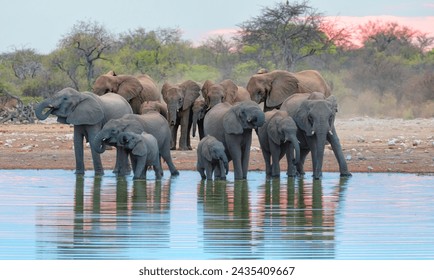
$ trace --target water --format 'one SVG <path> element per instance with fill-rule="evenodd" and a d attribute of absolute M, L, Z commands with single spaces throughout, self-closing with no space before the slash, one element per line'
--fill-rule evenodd
<path fill-rule="evenodd" d="M 372 259 L 434 259 L 434 176 L 420 176 L 412 174 L 354 174 L 350 179 L 341 179 L 337 173 L 325 173 L 322 181 L 313 181 L 309 174 L 300 179 L 288 179 L 283 173 L 280 180 L 266 181 L 264 172 L 249 172 L 247 182 L 201 182 L 198 172 L 182 171 L 179 177 L 171 178 L 168 172 L 160 183 L 153 180 L 133 182 L 132 177 L 118 178 L 110 174 L 99 178 L 88 175 L 76 177 L 71 170 L 0 170 L 0 259 L 157 259 Z M 229 173 L 228 178 L 233 178 L 233 174 Z"/>

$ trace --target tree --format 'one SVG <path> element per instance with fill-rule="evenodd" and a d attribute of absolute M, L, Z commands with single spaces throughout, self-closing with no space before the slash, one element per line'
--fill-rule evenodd
<path fill-rule="evenodd" d="M 293 70 L 298 61 L 304 58 L 325 50 L 329 47 L 332 42 L 320 29 L 323 19 L 320 13 L 308 5 L 308 1 L 304 1 L 300 3 L 296 2 L 291 5 L 287 0 L 286 3 L 278 3 L 273 7 L 264 7 L 260 15 L 239 25 L 241 29 L 238 34 L 239 42 L 243 45 L 253 46 L 258 49 L 257 57 L 259 64 L 264 64 L 267 60 L 272 59 L 276 67 L 281 67 L 287 70 Z"/>
<path fill-rule="evenodd" d="M 91 89 L 93 83 L 95 62 L 98 60 L 106 59 L 103 55 L 114 43 L 114 36 L 101 25 L 95 22 L 90 22 L 80 21 L 73 26 L 71 31 L 60 40 L 60 47 L 65 48 L 73 49 L 77 58 L 77 63 L 83 64 L 86 70 L 86 74 L 88 89 Z"/>

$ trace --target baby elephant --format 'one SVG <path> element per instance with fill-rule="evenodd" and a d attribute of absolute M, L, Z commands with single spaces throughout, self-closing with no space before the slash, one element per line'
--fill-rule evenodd
<path fill-rule="evenodd" d="M 223 143 L 219 141 L 214 137 L 208 135 L 201 139 L 198 145 L 197 150 L 197 170 L 201 175 L 202 179 L 212 180 L 213 173 L 216 180 L 220 179 L 222 180 L 226 180 L 226 176 L 229 170 L 228 165 L 228 159 L 226 155 L 225 150 Z"/>
<path fill-rule="evenodd" d="M 156 139 L 153 135 L 146 133 L 139 134 L 131 132 L 123 132 L 118 135 L 118 145 L 124 148 L 130 156 L 134 175 L 133 179 L 146 179 L 146 172 L 149 166 L 153 166 L 155 173 L 156 179 L 161 179 L 163 172 L 160 163 L 160 159 L 159 152 L 158 143 Z"/>
<path fill-rule="evenodd" d="M 292 177 L 296 175 L 295 167 L 294 165 L 300 160 L 300 148 L 297 136 L 297 126 L 293 119 L 287 114 L 287 112 L 274 109 L 265 113 L 265 124 L 258 129 L 258 136 L 264 159 L 266 166 L 266 173 L 267 177 L 280 177 L 280 169 L 279 162 L 285 154 L 287 158 L 287 175 Z"/>

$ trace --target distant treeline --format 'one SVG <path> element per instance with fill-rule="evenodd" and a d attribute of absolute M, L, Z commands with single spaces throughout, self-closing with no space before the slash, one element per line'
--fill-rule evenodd
<path fill-rule="evenodd" d="M 191 79 L 201 83 L 208 79 L 215 81 L 230 79 L 244 87 L 249 78 L 260 69 L 298 71 L 308 69 L 317 69 L 331 85 L 333 94 L 339 99 L 339 114 L 348 116 L 359 115 L 400 117 L 405 118 L 434 117 L 434 38 L 415 30 L 392 22 L 371 22 L 354 30 L 337 29 L 333 23 L 328 21 L 305 1 L 300 4 L 278 4 L 263 9 L 259 15 L 239 25 L 240 31 L 231 38 L 220 36 L 210 37 L 199 45 L 183 39 L 181 30 L 174 28 L 160 28 L 154 31 L 140 28 L 119 34 L 113 34 L 98 22 L 79 21 L 59 41 L 57 49 L 48 54 L 40 54 L 31 48 L 16 49 L 12 52 L 0 54 L 0 88 L 19 96 L 26 102 L 33 102 L 50 95 L 65 87 L 72 87 L 80 91 L 91 90 L 94 80 L 100 75 L 112 70 L 120 74 L 148 74 L 161 86 L 165 81 L 176 82 Z M 352 42 L 360 42 L 361 46 L 355 47 Z"/>

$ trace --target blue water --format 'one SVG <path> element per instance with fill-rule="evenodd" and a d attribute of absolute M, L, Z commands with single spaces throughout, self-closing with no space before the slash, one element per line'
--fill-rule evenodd
<path fill-rule="evenodd" d="M 249 172 L 247 181 L 237 182 L 201 182 L 198 172 L 182 171 L 180 176 L 173 178 L 166 172 L 162 181 L 133 181 L 131 176 L 120 178 L 110 175 L 96 178 L 92 175 L 78 176 L 67 170 L 0 170 L 0 259 L 158 259 L 367 259 L 434 259 L 434 176 L 420 176 L 412 174 L 355 173 L 350 179 L 341 179 L 337 173 L 325 173 L 322 181 L 313 181 L 308 173 L 304 178 L 288 179 L 283 173 L 280 180 L 266 181 L 264 172 Z M 233 174 L 229 173 L 228 178 L 233 178 Z"/>

